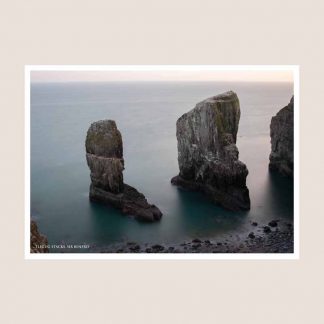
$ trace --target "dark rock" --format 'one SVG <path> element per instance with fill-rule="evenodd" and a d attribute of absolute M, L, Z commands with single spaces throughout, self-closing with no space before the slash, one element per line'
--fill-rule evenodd
<path fill-rule="evenodd" d="M 252 226 L 258 226 L 258 223 L 256 222 L 252 222 Z"/>
<path fill-rule="evenodd" d="M 248 236 L 249 238 L 254 239 L 255 238 L 255 234 L 252 232 L 250 232 Z"/>
<path fill-rule="evenodd" d="M 178 158 L 180 173 L 171 180 L 172 184 L 190 190 L 201 191 L 208 195 L 213 201 L 230 210 L 246 210 L 250 209 L 250 203 L 249 192 L 246 186 L 246 179 L 248 171 L 244 163 L 238 160 L 239 153 L 236 144 L 237 134 L 240 115 L 240 107 L 237 95 L 234 92 L 230 91 L 225 93 L 205 100 L 197 104 L 195 108 L 180 117 L 177 122 Z"/>
<path fill-rule="evenodd" d="M 264 226 L 263 230 L 265 234 L 266 233 L 270 233 L 271 231 L 271 230 L 269 226 Z"/>
<path fill-rule="evenodd" d="M 138 252 L 140 250 L 140 246 L 137 244 L 135 245 L 130 247 L 129 249 L 134 252 Z"/>
<path fill-rule="evenodd" d="M 160 252 L 164 250 L 165 249 L 164 246 L 157 244 L 156 244 L 152 246 L 152 250 L 155 252 Z"/>
<path fill-rule="evenodd" d="M 131 244 L 125 244 L 122 246 L 116 245 L 106 248 L 92 246 L 92 252 L 109 253 L 114 252 L 121 253 L 130 252 L 130 249 L 135 247 L 135 251 L 131 251 L 139 253 L 143 252 L 150 253 L 228 253 L 292 253 L 294 250 L 294 236 L 293 227 L 285 227 L 280 231 L 274 230 L 272 232 L 269 226 L 265 226 L 266 230 L 269 234 L 257 236 L 253 239 L 248 237 L 244 238 L 238 237 L 229 243 L 223 242 L 219 242 L 209 245 L 205 244 L 205 240 L 202 244 L 198 243 L 190 243 L 178 244 L 174 246 L 166 247 L 159 244 L 156 244 L 149 248 L 147 244 L 139 244 L 132 242 L 128 242 Z M 139 249 L 135 246 L 140 245 Z"/>
<path fill-rule="evenodd" d="M 271 120 L 270 130 L 271 142 L 271 150 L 269 168 L 272 171 L 277 171 L 284 175 L 288 176 L 293 177 L 294 163 L 294 97 L 292 97 L 290 103 L 285 107 L 280 110 Z"/>
<path fill-rule="evenodd" d="M 210 240 L 205 240 L 204 243 L 208 245 L 212 244 L 211 243 Z"/>
<path fill-rule="evenodd" d="M 37 223 L 33 220 L 31 220 L 30 229 L 30 253 L 49 253 L 48 242 L 47 237 L 39 233 Z"/>
<path fill-rule="evenodd" d="M 194 243 L 201 243 L 201 240 L 197 238 L 196 238 L 191 241 Z"/>
<path fill-rule="evenodd" d="M 271 227 L 277 227 L 278 225 L 277 221 L 273 220 L 271 221 L 267 224 Z"/>
<path fill-rule="evenodd" d="M 90 192 L 89 196 L 91 201 L 97 202 L 109 205 L 119 209 L 125 214 L 133 216 L 138 220 L 150 222 L 160 220 L 162 213 L 156 206 L 148 203 L 144 195 L 132 187 L 123 183 L 123 174 L 124 166 L 122 137 L 114 121 L 110 120 L 104 120 L 92 123 L 87 133 L 86 142 L 86 159 L 91 172 L 90 176 L 91 180 Z"/>

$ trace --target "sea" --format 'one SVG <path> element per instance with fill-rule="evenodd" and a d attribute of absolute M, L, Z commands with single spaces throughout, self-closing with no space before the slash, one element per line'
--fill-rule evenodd
<path fill-rule="evenodd" d="M 271 220 L 279 220 L 279 224 L 293 222 L 293 180 L 268 172 L 269 155 L 271 150 L 270 137 L 270 119 L 282 108 L 288 104 L 293 94 L 293 84 L 284 82 L 142 82 L 85 82 L 31 83 L 31 149 L 30 153 L 31 169 L 31 217 L 37 221 L 40 232 L 47 236 L 50 245 L 88 245 L 89 249 L 76 249 L 75 252 L 83 252 L 132 241 L 144 244 L 176 244 L 196 238 L 218 240 L 229 239 L 239 241 L 250 233 L 252 221 L 264 226 Z M 195 104 L 207 98 L 231 90 L 235 91 L 239 97 L 241 112 L 237 142 L 240 160 L 246 164 L 249 171 L 247 183 L 250 192 L 251 210 L 246 212 L 230 212 L 212 203 L 201 193 L 184 191 L 170 184 L 170 179 L 179 173 L 177 157 L 176 122 L 181 115 L 194 108 Z M 103 119 L 115 120 L 123 138 L 125 166 L 124 181 L 144 194 L 149 202 L 158 206 L 163 214 L 161 221 L 154 223 L 141 223 L 113 208 L 90 202 L 89 197 L 90 175 L 85 156 L 85 140 L 87 131 L 91 123 Z M 51 252 L 59 252 L 55 248 L 51 248 Z"/>

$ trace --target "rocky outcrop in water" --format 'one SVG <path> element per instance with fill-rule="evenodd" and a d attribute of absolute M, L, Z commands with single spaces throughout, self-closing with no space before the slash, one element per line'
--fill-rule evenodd
<path fill-rule="evenodd" d="M 269 168 L 272 171 L 278 171 L 282 174 L 293 178 L 294 162 L 294 97 L 292 97 L 290 103 L 279 111 L 271 120 L 270 130 L 271 142 L 271 150 Z"/>
<path fill-rule="evenodd" d="M 215 202 L 227 209 L 234 210 L 246 210 L 250 209 L 250 201 L 248 188 L 246 186 L 246 178 L 248 174 L 248 170 L 244 163 L 238 160 L 239 153 L 236 144 L 237 134 L 240 116 L 240 107 L 237 95 L 234 92 L 230 91 L 207 99 L 197 104 L 195 108 L 180 117 L 177 122 L 178 158 L 180 173 L 171 180 L 172 184 L 177 185 L 186 189 L 201 191 L 207 194 Z"/>
<path fill-rule="evenodd" d="M 49 251 L 48 246 L 48 242 L 47 238 L 39 233 L 37 225 L 35 221 L 31 220 L 30 229 L 30 252 L 33 253 L 48 253 Z"/>
<path fill-rule="evenodd" d="M 109 120 L 103 120 L 93 123 L 90 127 L 87 133 L 86 142 L 86 159 L 91 172 L 90 176 L 91 180 L 90 192 L 89 196 L 91 201 L 107 204 L 119 209 L 124 213 L 133 216 L 139 220 L 152 222 L 160 219 L 162 214 L 156 206 L 148 203 L 144 195 L 139 192 L 134 188 L 128 185 L 123 183 L 123 172 L 124 168 L 123 149 L 122 137 L 116 125 L 115 121 Z"/>

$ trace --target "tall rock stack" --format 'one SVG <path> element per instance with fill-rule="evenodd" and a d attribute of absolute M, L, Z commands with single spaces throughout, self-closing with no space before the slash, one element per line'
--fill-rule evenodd
<path fill-rule="evenodd" d="M 123 183 L 123 172 L 124 168 L 123 149 L 122 137 L 116 125 L 115 121 L 109 120 L 104 120 L 92 123 L 87 133 L 86 142 L 86 155 L 87 163 L 91 171 L 90 175 L 91 181 L 89 197 L 91 201 L 107 204 L 119 209 L 124 213 L 133 216 L 139 220 L 152 222 L 160 219 L 162 214 L 156 206 L 148 203 L 144 195 L 140 193 L 134 188 L 128 185 Z"/>
<path fill-rule="evenodd" d="M 293 177 L 294 165 L 294 97 L 292 97 L 289 104 L 280 110 L 271 120 L 270 130 L 271 142 L 271 150 L 269 168 L 272 171 L 277 171 L 286 176 Z"/>
<path fill-rule="evenodd" d="M 180 117 L 177 122 L 178 158 L 180 173 L 171 180 L 172 184 L 177 185 L 186 189 L 201 191 L 207 194 L 213 201 L 230 210 L 246 210 L 250 209 L 250 202 L 249 193 L 246 183 L 246 179 L 248 172 L 246 165 L 238 160 L 239 153 L 236 144 L 237 135 L 240 116 L 240 107 L 238 97 L 233 91 L 230 91 L 207 99 L 197 104 L 195 108 Z"/>

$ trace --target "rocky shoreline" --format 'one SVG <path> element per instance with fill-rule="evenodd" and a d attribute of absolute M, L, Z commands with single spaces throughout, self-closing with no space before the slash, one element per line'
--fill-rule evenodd
<path fill-rule="evenodd" d="M 40 233 L 38 229 L 37 223 L 33 220 L 31 220 L 30 225 L 30 253 L 48 253 L 49 251 L 48 246 L 48 242 L 47 237 Z"/>
<path fill-rule="evenodd" d="M 213 239 L 207 239 L 205 240 L 197 238 L 189 241 L 174 245 L 160 244 L 141 244 L 134 242 L 128 242 L 121 244 L 114 244 L 108 247 L 91 247 L 89 252 L 92 253 L 174 253 L 294 253 L 294 236 L 293 225 L 290 223 L 285 223 L 277 220 L 273 220 L 267 224 L 260 225 L 255 222 L 251 222 L 251 232 L 245 238 L 235 241 L 230 238 L 221 240 Z"/>

